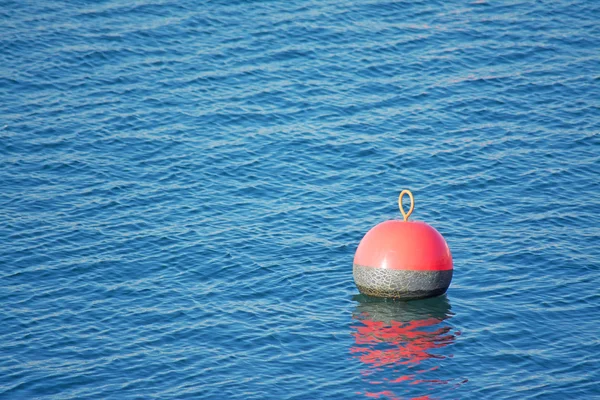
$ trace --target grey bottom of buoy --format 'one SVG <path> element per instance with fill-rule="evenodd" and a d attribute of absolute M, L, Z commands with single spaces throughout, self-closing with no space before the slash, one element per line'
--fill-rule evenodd
<path fill-rule="evenodd" d="M 434 271 L 396 270 L 370 267 L 353 264 L 353 274 L 356 285 L 361 293 L 372 296 L 401 299 L 405 300 L 432 297 L 444 294 L 447 290 L 450 284 L 454 270 Z"/>

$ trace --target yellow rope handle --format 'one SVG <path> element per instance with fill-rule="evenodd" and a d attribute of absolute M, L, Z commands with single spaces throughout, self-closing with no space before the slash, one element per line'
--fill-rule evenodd
<path fill-rule="evenodd" d="M 405 223 L 414 210 L 414 198 L 410 190 L 404 190 L 400 193 L 398 202 L 400 210 L 404 218 Z M 408 213 L 405 213 L 403 207 L 402 203 L 402 199 L 405 194 L 408 194 L 409 197 L 411 202 L 411 205 L 409 210 Z"/>

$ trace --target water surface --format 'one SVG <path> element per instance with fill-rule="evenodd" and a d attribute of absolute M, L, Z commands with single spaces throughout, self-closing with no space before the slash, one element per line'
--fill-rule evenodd
<path fill-rule="evenodd" d="M 128 1 L 3 1 L 0 13 L 0 399 L 102 399 L 154 398 L 249 399 L 581 399 L 599 396 L 600 170 L 600 38 L 598 1 L 512 2 L 258 1 L 254 2 Z M 360 297 L 351 276 L 354 250 L 367 230 L 383 220 L 401 218 L 395 201 L 402 188 L 412 189 L 417 203 L 412 218 L 430 223 L 444 235 L 454 256 L 455 276 L 446 297 L 404 304 Z"/>

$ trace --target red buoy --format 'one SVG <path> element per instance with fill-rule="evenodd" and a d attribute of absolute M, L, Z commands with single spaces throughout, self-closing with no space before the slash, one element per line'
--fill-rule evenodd
<path fill-rule="evenodd" d="M 374 296 L 407 299 L 431 297 L 445 293 L 451 282 L 453 271 L 452 257 L 446 241 L 438 231 L 424 222 L 409 222 L 408 218 L 414 209 L 414 199 L 411 191 L 403 190 L 399 197 L 399 206 L 405 221 L 394 220 L 382 222 L 367 232 L 358 246 L 353 263 L 353 274 L 357 287 L 361 293 Z M 402 196 L 408 193 L 412 206 L 407 214 L 402 207 Z"/>

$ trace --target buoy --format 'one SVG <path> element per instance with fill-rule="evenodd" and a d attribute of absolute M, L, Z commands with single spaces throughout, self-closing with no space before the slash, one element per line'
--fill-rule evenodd
<path fill-rule="evenodd" d="M 380 223 L 367 232 L 359 244 L 355 254 L 353 265 L 353 275 L 356 285 L 361 293 L 372 296 L 402 299 L 414 299 L 438 296 L 446 292 L 450 284 L 453 273 L 453 263 L 449 247 L 440 233 L 425 222 L 413 222 L 408 220 L 414 209 L 414 198 L 410 190 L 403 190 L 400 194 L 398 201 L 404 220 L 391 220 Z M 405 213 L 401 200 L 406 193 L 410 197 L 411 205 L 409 211 Z"/>

